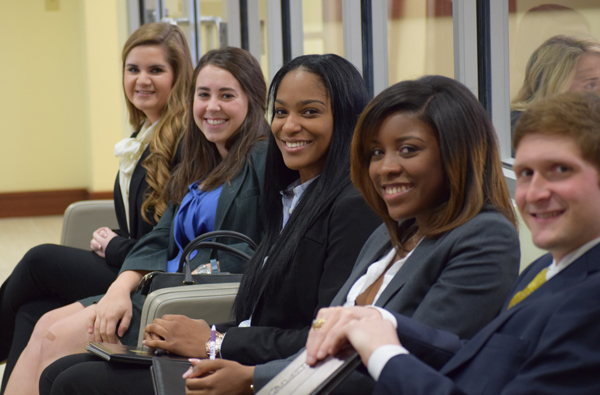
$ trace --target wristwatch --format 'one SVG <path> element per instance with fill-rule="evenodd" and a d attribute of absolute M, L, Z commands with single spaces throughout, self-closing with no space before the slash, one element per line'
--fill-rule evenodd
<path fill-rule="evenodd" d="M 220 350 L 221 346 L 224 336 L 225 335 L 217 331 L 215 334 L 215 355 L 216 357 L 220 357 Z M 210 356 L 210 338 L 206 341 L 205 346 L 205 348 L 207 357 Z"/>

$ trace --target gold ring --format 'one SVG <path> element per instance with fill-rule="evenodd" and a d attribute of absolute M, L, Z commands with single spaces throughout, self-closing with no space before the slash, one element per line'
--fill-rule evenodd
<path fill-rule="evenodd" d="M 326 320 L 322 318 L 316 318 L 318 319 L 314 319 L 312 322 L 311 328 L 316 331 L 317 331 L 325 324 Z"/>

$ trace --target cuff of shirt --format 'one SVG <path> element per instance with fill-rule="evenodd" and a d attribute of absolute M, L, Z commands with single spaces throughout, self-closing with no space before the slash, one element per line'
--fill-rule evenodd
<path fill-rule="evenodd" d="M 385 345 L 376 349 L 371 355 L 368 361 L 367 368 L 369 373 L 375 381 L 377 381 L 383 369 L 389 360 L 394 357 L 398 355 L 410 353 L 403 346 L 395 345 Z"/>
<path fill-rule="evenodd" d="M 371 305 L 372 306 L 368 306 L 368 307 L 376 310 L 381 314 L 382 318 L 389 321 L 393 324 L 394 328 L 397 328 L 397 321 L 394 315 L 388 311 L 380 307 Z"/>

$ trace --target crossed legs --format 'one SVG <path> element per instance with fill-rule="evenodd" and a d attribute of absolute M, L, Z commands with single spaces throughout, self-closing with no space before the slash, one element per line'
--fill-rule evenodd
<path fill-rule="evenodd" d="M 52 311 L 46 314 L 38 321 L 28 344 L 18 360 L 8 382 L 5 393 L 6 395 L 29 394 L 39 394 L 39 379 L 42 372 L 47 366 L 59 358 L 68 355 L 85 351 L 85 344 L 93 339 L 93 333 L 88 333 L 88 329 L 94 322 L 96 305 L 92 305 L 86 308 L 81 303 L 77 302 Z"/>

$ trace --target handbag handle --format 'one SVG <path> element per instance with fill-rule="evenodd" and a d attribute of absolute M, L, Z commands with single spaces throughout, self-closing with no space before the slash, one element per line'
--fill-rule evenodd
<path fill-rule="evenodd" d="M 188 246 L 193 243 L 202 241 L 210 238 L 214 238 L 225 237 L 234 238 L 245 242 L 255 251 L 258 245 L 248 236 L 242 233 L 234 231 L 228 230 L 218 230 L 216 231 L 207 232 L 203 234 L 198 236 L 188 244 Z"/>
<path fill-rule="evenodd" d="M 212 248 L 213 251 L 218 250 L 226 251 L 239 257 L 247 261 L 251 260 L 251 256 L 228 245 L 222 243 L 211 241 L 204 241 L 209 238 L 226 237 L 234 238 L 245 242 L 254 250 L 256 250 L 256 243 L 249 237 L 239 232 L 224 230 L 208 232 L 197 237 L 189 243 L 183 251 L 180 260 L 178 272 L 184 274 L 182 285 L 194 285 L 195 281 L 191 273 L 190 264 L 190 255 L 192 251 L 203 248 Z M 153 271 L 145 275 L 139 282 L 136 292 L 140 292 L 144 295 L 148 294 L 154 276 L 164 272 L 158 271 Z"/>
<path fill-rule="evenodd" d="M 227 237 L 237 239 L 243 241 L 256 251 L 257 245 L 250 237 L 238 232 L 227 230 L 219 230 L 217 231 L 207 232 L 197 237 L 188 244 L 184 249 L 181 256 L 179 264 L 178 272 L 185 272 L 185 277 L 184 284 L 188 279 L 192 281 L 191 271 L 189 268 L 191 252 L 202 248 L 212 248 L 213 250 L 219 250 L 228 252 L 237 256 L 247 261 L 251 260 L 251 256 L 229 245 L 213 241 L 204 241 L 207 239 L 211 238 L 215 239 L 219 237 Z"/>

